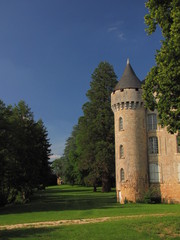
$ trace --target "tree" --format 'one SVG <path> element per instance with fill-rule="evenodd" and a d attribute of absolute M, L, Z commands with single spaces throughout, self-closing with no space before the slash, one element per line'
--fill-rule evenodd
<path fill-rule="evenodd" d="M 9 144 L 11 136 L 11 127 L 9 123 L 10 108 L 7 108 L 3 102 L 3 101 L 0 100 L 0 206 L 5 204 L 7 201 L 8 196 L 9 192 L 9 176 L 10 170 L 9 172 L 10 166 L 10 160 L 11 158 L 9 150 Z"/>
<path fill-rule="evenodd" d="M 90 122 L 93 117 L 91 111 L 89 111 L 89 115 L 87 111 L 87 116 L 83 116 L 79 118 L 79 122 L 78 123 L 79 127 L 79 131 L 77 137 L 77 150 L 79 158 L 79 165 L 78 165 L 83 177 L 83 183 L 88 186 L 93 186 L 95 192 L 97 186 L 100 181 L 100 168 L 98 168 L 98 165 L 96 161 L 95 154 L 96 156 L 95 149 L 96 141 L 96 137 L 90 129 Z M 87 103 L 86 106 L 88 105 Z"/>
<path fill-rule="evenodd" d="M 37 122 L 34 121 L 33 114 L 28 106 L 24 101 L 20 101 L 18 105 L 6 107 L 4 103 L 0 101 L 0 205 L 13 202 L 18 199 L 23 202 L 27 201 L 32 193 L 32 189 L 40 184 L 46 185 L 50 171 L 49 164 L 50 145 L 47 136 L 47 132 L 41 120 Z"/>
<path fill-rule="evenodd" d="M 12 140 L 11 151 L 12 153 L 11 164 L 14 163 L 15 164 L 14 169 L 11 173 L 11 177 L 12 181 L 11 184 L 11 188 L 18 192 L 22 194 L 24 201 L 30 198 L 28 197 L 31 195 L 32 189 L 37 178 L 36 171 L 37 167 L 37 163 L 36 158 L 34 152 L 34 134 L 35 122 L 30 108 L 26 105 L 24 101 L 20 101 L 19 103 L 12 108 L 12 114 L 10 118 L 10 122 L 13 128 L 12 135 Z"/>
<path fill-rule="evenodd" d="M 65 172 L 64 170 L 65 176 L 65 181 L 70 183 L 71 184 L 82 184 L 82 180 L 81 171 L 79 167 L 79 156 L 77 152 L 77 135 L 79 130 L 79 126 L 77 125 L 76 124 L 73 128 L 73 130 L 70 137 L 67 139 L 63 157 L 63 164 L 65 168 Z"/>
<path fill-rule="evenodd" d="M 53 173 L 57 176 L 55 177 L 60 177 L 62 179 L 64 176 L 64 170 L 65 172 L 64 167 L 64 159 L 65 158 L 61 157 L 57 159 L 56 159 L 52 162 L 51 167 L 53 171 Z"/>
<path fill-rule="evenodd" d="M 155 58 L 156 62 L 156 66 L 152 68 L 146 78 L 144 88 L 144 96 L 146 107 L 152 110 L 157 109 L 159 114 L 159 121 L 162 126 L 167 126 L 168 132 L 174 133 L 180 129 L 180 0 L 163 0 L 159 1 L 155 0 L 150 0 L 146 2 L 146 6 L 150 12 L 145 17 L 145 21 L 148 27 L 146 33 L 151 34 L 156 30 L 157 24 L 161 28 L 163 37 L 161 49 L 157 52 Z"/>
<path fill-rule="evenodd" d="M 100 181 L 102 184 L 102 191 L 110 191 L 111 185 L 111 179 L 114 173 L 114 121 L 113 114 L 111 110 L 111 102 L 110 97 L 115 85 L 117 84 L 117 78 L 114 72 L 113 68 L 109 63 L 105 62 L 101 62 L 95 70 L 92 76 L 92 80 L 90 84 L 90 88 L 86 94 L 89 100 L 88 102 L 83 105 L 83 111 L 84 115 L 80 118 L 78 123 L 79 129 L 77 137 L 77 146 L 79 158 L 79 166 L 82 172 L 83 170 L 85 175 L 86 173 L 85 182 L 94 186 L 94 190 L 96 190 L 96 186 Z"/>
<path fill-rule="evenodd" d="M 51 173 L 51 170 L 49 161 L 49 157 L 51 153 L 50 146 L 51 148 L 51 144 L 49 143 L 48 134 L 46 127 L 45 128 L 42 118 L 35 123 L 34 132 L 34 140 L 33 142 L 34 154 L 33 154 L 36 165 L 36 171 L 35 176 L 36 174 L 36 180 L 35 184 L 37 185 L 38 184 L 43 185 L 43 187 L 47 186 L 48 184 Z"/>

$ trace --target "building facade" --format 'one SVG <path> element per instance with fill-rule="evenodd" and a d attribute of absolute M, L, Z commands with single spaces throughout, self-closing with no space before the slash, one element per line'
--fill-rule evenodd
<path fill-rule="evenodd" d="M 166 129 L 158 125 L 158 115 L 157 111 L 152 112 L 146 109 L 142 98 L 142 84 L 136 75 L 128 61 L 122 77 L 111 94 L 111 106 L 114 113 L 115 135 L 115 157 L 116 183 L 117 201 L 121 203 L 128 201 L 135 202 L 143 199 L 146 192 L 151 189 L 159 196 L 162 202 L 173 203 L 180 202 L 180 135 L 168 133 Z"/>

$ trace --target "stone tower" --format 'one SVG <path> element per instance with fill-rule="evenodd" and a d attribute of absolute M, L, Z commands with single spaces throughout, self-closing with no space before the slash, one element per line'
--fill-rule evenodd
<path fill-rule="evenodd" d="M 111 96 L 111 103 L 112 109 L 114 113 L 115 131 L 115 156 L 116 178 L 116 183 L 117 199 L 120 203 L 124 203 L 126 200 L 134 202 L 142 198 L 143 193 L 147 190 L 148 186 L 148 162 L 147 157 L 146 114 L 142 98 L 142 92 L 141 83 L 139 79 L 138 79 L 129 62 L 127 59 L 127 64 L 122 77 L 116 86 Z"/>

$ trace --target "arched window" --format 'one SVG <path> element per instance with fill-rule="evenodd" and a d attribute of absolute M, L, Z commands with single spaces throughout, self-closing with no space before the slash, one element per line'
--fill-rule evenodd
<path fill-rule="evenodd" d="M 158 138 L 156 137 L 149 137 L 149 154 L 158 154 Z"/>
<path fill-rule="evenodd" d="M 120 174 L 120 181 L 124 181 L 125 179 L 124 169 L 122 168 L 121 167 Z"/>
<path fill-rule="evenodd" d="M 148 130 L 156 130 L 157 128 L 157 115 L 153 113 L 154 114 L 148 114 Z"/>
<path fill-rule="evenodd" d="M 124 150 L 123 145 L 120 145 L 120 158 L 123 158 L 124 156 Z"/>
<path fill-rule="evenodd" d="M 123 130 L 123 120 L 121 116 L 119 119 L 119 131 Z"/>

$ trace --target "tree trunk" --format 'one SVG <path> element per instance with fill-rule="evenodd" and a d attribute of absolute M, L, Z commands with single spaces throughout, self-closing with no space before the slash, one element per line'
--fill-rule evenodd
<path fill-rule="evenodd" d="M 102 192 L 110 192 L 111 190 L 111 185 L 110 178 L 107 174 L 103 174 L 102 179 Z"/>
<path fill-rule="evenodd" d="M 96 192 L 97 190 L 96 185 L 94 185 L 93 188 L 93 192 Z"/>

